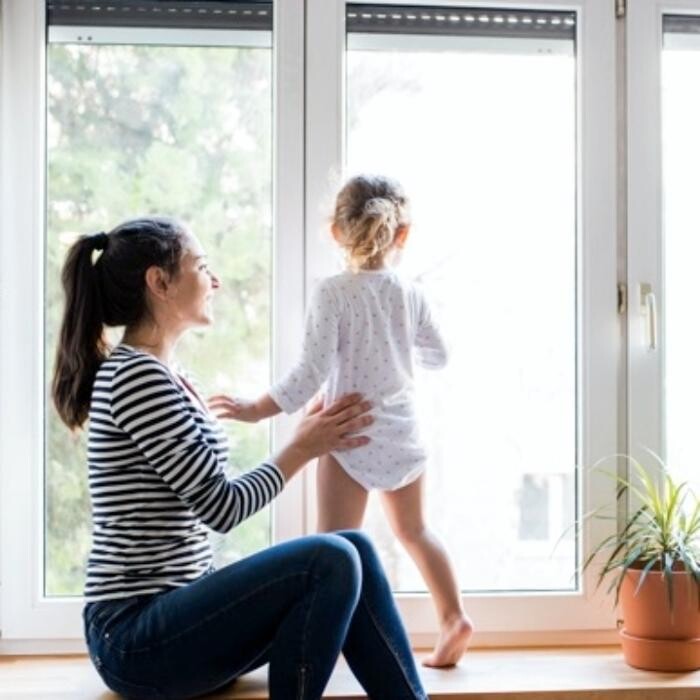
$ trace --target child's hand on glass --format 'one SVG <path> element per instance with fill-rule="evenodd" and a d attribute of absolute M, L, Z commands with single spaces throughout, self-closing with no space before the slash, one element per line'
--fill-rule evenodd
<path fill-rule="evenodd" d="M 219 418 L 230 419 L 245 422 L 256 423 L 263 417 L 260 412 L 256 401 L 232 397 L 225 395 L 216 395 L 209 398 L 207 402 L 209 409 Z"/>

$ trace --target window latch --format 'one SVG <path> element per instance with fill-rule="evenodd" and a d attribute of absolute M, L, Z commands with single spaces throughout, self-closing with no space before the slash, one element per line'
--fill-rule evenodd
<path fill-rule="evenodd" d="M 618 293 L 618 315 L 624 315 L 627 311 L 627 296 L 628 298 L 627 285 L 624 283 L 618 283 L 617 289 Z"/>

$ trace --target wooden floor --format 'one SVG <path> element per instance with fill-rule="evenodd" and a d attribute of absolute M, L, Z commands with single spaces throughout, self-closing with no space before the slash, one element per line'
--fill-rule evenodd
<path fill-rule="evenodd" d="M 478 650 L 469 652 L 457 668 L 444 671 L 422 669 L 421 673 L 432 700 L 591 700 L 700 700 L 700 671 L 689 674 L 658 674 L 635 670 L 625 665 L 618 647 L 583 649 Z M 24 657 L 0 657 L 0 698 L 15 700 L 116 700 L 117 696 L 106 689 L 87 658 L 82 656 Z M 206 697 L 212 700 L 258 700 L 265 698 L 265 670 L 261 669 L 231 685 L 226 692 Z M 325 697 L 335 700 L 352 700 L 365 697 L 342 661 L 332 679 Z"/>

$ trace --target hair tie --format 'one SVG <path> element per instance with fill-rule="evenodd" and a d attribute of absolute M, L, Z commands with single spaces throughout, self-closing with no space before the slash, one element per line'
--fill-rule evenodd
<path fill-rule="evenodd" d="M 99 232 L 94 234 L 90 238 L 94 250 L 99 251 L 104 251 L 108 245 L 109 239 L 108 234 L 104 232 Z"/>

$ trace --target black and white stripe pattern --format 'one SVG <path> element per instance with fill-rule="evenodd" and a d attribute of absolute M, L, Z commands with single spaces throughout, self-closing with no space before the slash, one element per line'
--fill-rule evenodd
<path fill-rule="evenodd" d="M 107 600 L 168 590 L 194 581 L 211 567 L 212 555 L 204 525 L 224 533 L 265 506 L 284 488 L 284 478 L 275 464 L 264 464 L 236 479 L 228 479 L 224 472 L 228 457 L 227 440 L 220 427 L 198 407 L 169 370 L 154 357 L 123 344 L 118 346 L 97 373 L 91 401 L 88 452 L 90 493 L 92 505 L 93 539 L 87 570 L 85 601 Z"/>

